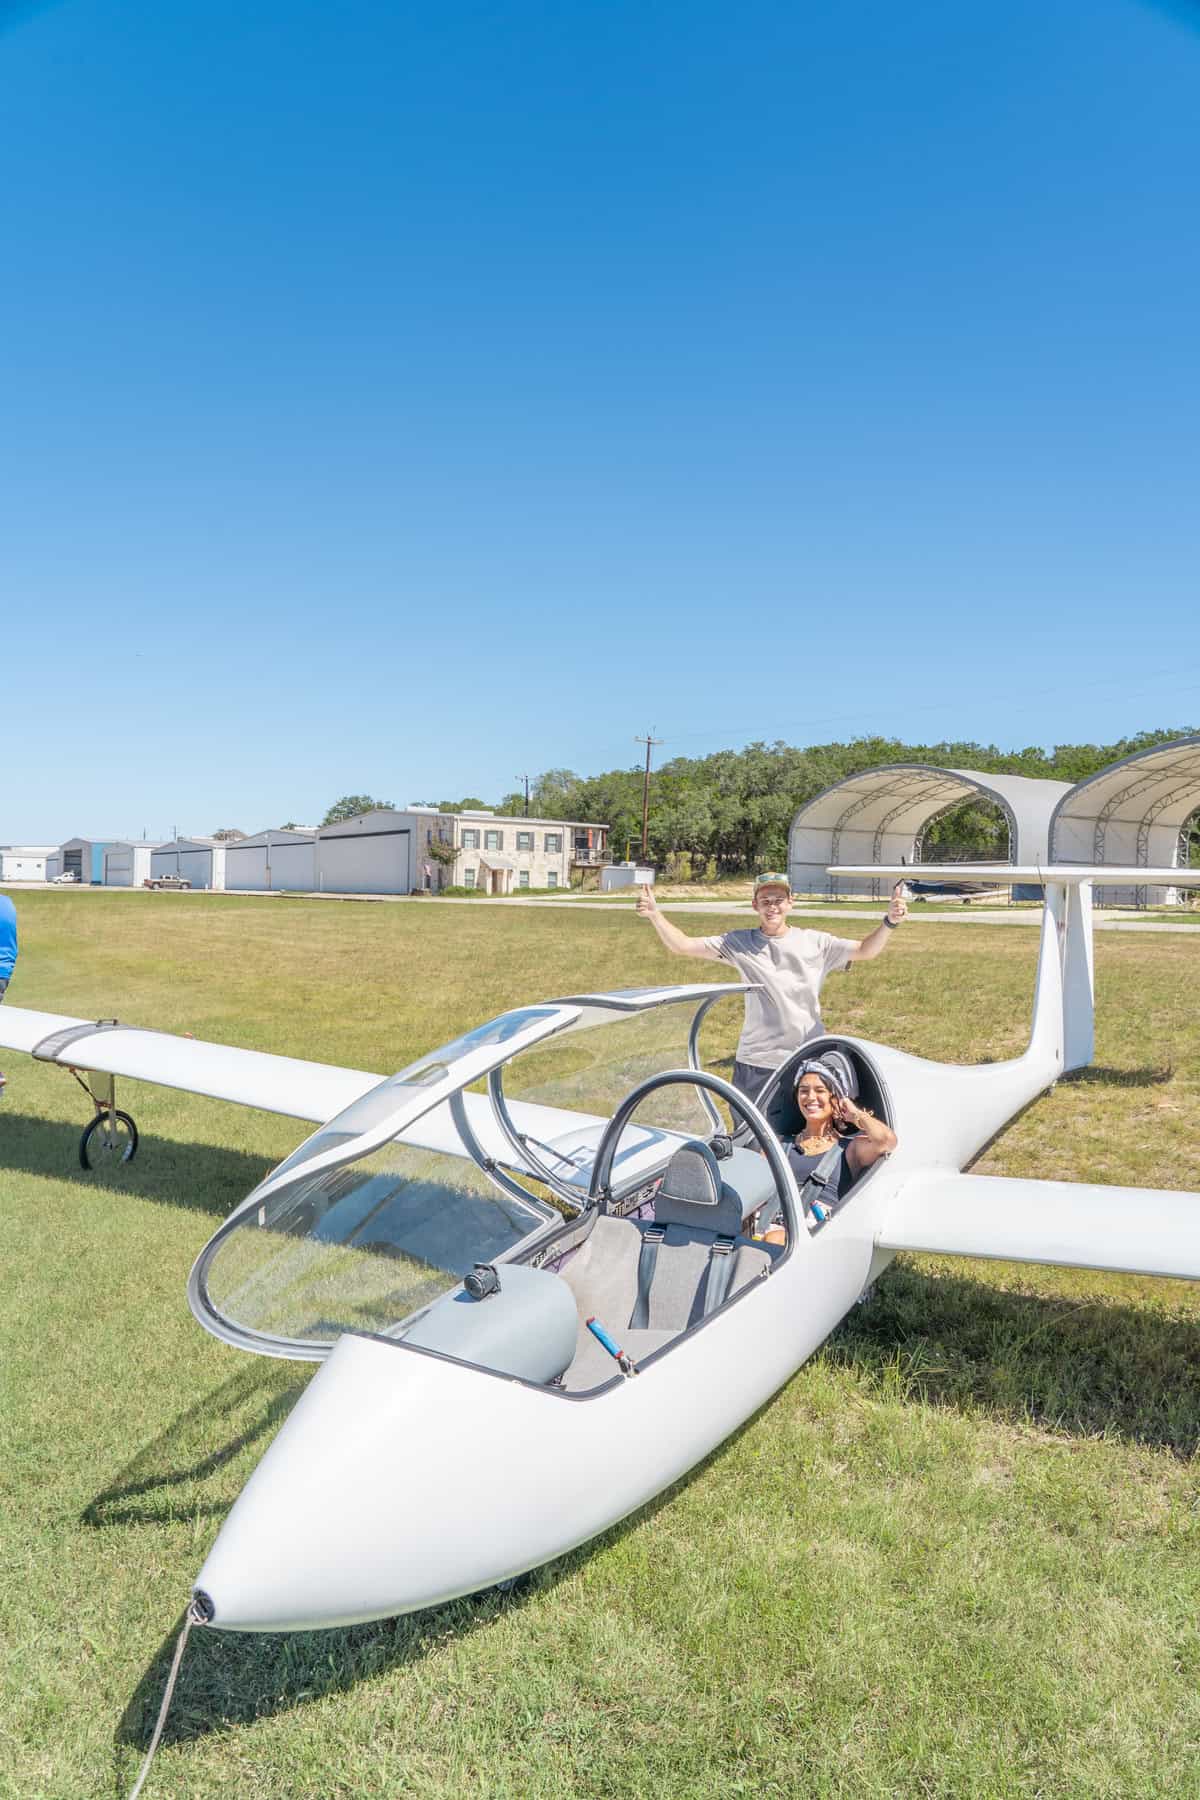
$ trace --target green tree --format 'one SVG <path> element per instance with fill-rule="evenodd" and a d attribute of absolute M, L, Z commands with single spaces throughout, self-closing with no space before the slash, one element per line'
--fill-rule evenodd
<path fill-rule="evenodd" d="M 375 799 L 365 795 L 346 795 L 333 804 L 328 810 L 321 823 L 325 826 L 344 821 L 375 809 L 392 809 L 395 802 Z"/>

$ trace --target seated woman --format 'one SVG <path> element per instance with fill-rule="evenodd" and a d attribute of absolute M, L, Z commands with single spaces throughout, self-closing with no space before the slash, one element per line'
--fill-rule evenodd
<path fill-rule="evenodd" d="M 819 1058 L 803 1062 L 796 1075 L 795 1096 L 803 1124 L 785 1150 L 798 1186 L 806 1216 L 826 1217 L 835 1212 L 849 1189 L 865 1170 L 896 1148 L 897 1136 L 888 1126 L 857 1105 L 847 1090 L 842 1066 Z M 783 1227 L 777 1223 L 764 1235 L 767 1243 L 785 1243 Z"/>

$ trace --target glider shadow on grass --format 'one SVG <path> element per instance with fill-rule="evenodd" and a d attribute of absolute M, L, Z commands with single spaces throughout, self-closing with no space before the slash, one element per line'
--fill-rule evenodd
<path fill-rule="evenodd" d="M 1147 1065 L 1135 1068 L 1120 1068 L 1092 1064 L 1068 1072 L 1059 1078 L 1062 1085 L 1097 1085 L 1124 1088 L 1138 1088 L 1164 1085 L 1172 1080 L 1175 1072 L 1173 1065 Z"/>
<path fill-rule="evenodd" d="M 108 1170 L 84 1171 L 77 1155 L 82 1126 L 12 1112 L 6 1107 L 0 1119 L 0 1178 L 7 1172 L 81 1184 L 95 1193 L 99 1204 L 110 1190 L 159 1203 L 224 1216 L 258 1184 L 271 1165 L 271 1158 L 213 1145 L 159 1138 L 132 1162 Z"/>
<path fill-rule="evenodd" d="M 96 1495 L 80 1515 L 82 1524 L 98 1530 L 127 1525 L 169 1524 L 181 1518 L 224 1518 L 232 1501 L 224 1494 L 205 1492 L 203 1486 L 248 1448 L 274 1433 L 305 1388 L 310 1375 L 306 1364 L 257 1362 L 241 1368 L 231 1379 L 181 1414 L 164 1432 L 138 1452 L 113 1483 Z M 225 1440 L 214 1447 L 213 1439 L 222 1430 Z"/>
<path fill-rule="evenodd" d="M 1032 1419 L 1066 1437 L 1116 1436 L 1191 1458 L 1200 1448 L 1200 1319 L 1192 1321 L 1098 1297 L 1081 1300 L 1000 1291 L 977 1280 L 924 1272 L 903 1262 L 889 1270 L 871 1304 L 857 1308 L 836 1331 L 821 1354 L 860 1373 L 865 1395 L 937 1405 L 1026 1425 Z M 359 1681 L 418 1661 L 445 1641 L 474 1632 L 559 1582 L 648 1520 L 731 1451 L 772 1404 L 773 1400 L 686 1476 L 608 1532 L 527 1576 L 510 1594 L 493 1590 L 420 1613 L 354 1627 L 299 1634 L 193 1633 L 165 1737 L 181 1743 L 345 1691 Z M 151 1515 L 128 1506 L 156 1488 L 171 1493 L 172 1516 L 222 1513 L 225 1502 L 201 1508 L 183 1484 L 205 1481 L 251 1441 L 277 1425 L 301 1386 L 282 1366 L 266 1376 L 249 1371 L 181 1419 L 88 1508 L 89 1524 L 140 1522 Z M 146 1747 L 178 1635 L 178 1623 L 157 1648 L 114 1734 L 118 1771 L 129 1746 Z M 183 1470 L 153 1472 L 153 1462 L 166 1463 L 179 1436 L 193 1439 L 201 1418 L 232 1417 L 247 1402 L 258 1406 L 257 1429 L 240 1428 L 223 1448 L 198 1457 Z"/>
<path fill-rule="evenodd" d="M 1148 1286 L 1153 1278 L 1095 1277 L 1096 1290 L 1075 1298 L 1005 1290 L 985 1281 L 940 1270 L 933 1275 L 903 1260 L 888 1269 L 871 1304 L 853 1309 L 831 1337 L 823 1353 L 862 1376 L 866 1391 L 1043 1429 L 1076 1439 L 1112 1436 L 1191 1460 L 1200 1449 L 1200 1311 L 1190 1318 L 1113 1298 L 1112 1283 L 1131 1279 Z M 1191 1290 L 1192 1283 L 1155 1283 L 1173 1298 Z"/>

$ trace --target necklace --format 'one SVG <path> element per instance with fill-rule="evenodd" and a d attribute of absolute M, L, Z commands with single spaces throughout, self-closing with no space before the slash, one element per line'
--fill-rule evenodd
<path fill-rule="evenodd" d="M 821 1148 L 831 1147 L 836 1141 L 833 1134 L 824 1131 L 819 1134 L 806 1134 L 799 1139 L 799 1148 L 805 1153 L 810 1154 Z"/>

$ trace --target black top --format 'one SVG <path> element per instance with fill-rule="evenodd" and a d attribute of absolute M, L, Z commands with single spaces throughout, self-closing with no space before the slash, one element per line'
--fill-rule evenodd
<path fill-rule="evenodd" d="M 829 1210 L 835 1209 L 857 1177 L 857 1171 L 851 1166 L 845 1153 L 851 1138 L 839 1141 L 840 1158 L 821 1188 L 810 1189 L 806 1199 L 810 1204 L 814 1198 Z M 787 1158 L 802 1194 L 807 1179 L 816 1169 L 828 1152 L 802 1154 L 793 1140 L 786 1147 Z"/>

